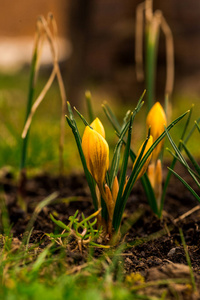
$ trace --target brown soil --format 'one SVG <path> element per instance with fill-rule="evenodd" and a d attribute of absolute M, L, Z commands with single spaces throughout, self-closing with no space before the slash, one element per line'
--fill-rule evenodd
<path fill-rule="evenodd" d="M 129 199 L 126 208 L 123 221 L 122 229 L 127 228 L 127 231 L 122 240 L 125 246 L 122 254 L 120 258 L 124 265 L 125 275 L 137 272 L 140 272 L 147 282 L 151 281 L 176 278 L 190 279 L 190 271 L 187 264 L 185 252 L 180 237 L 179 228 L 182 228 L 185 240 L 188 250 L 197 285 L 199 287 L 200 279 L 200 207 L 197 207 L 196 211 L 182 219 L 178 218 L 199 204 L 177 179 L 172 177 L 168 190 L 164 208 L 163 219 L 159 221 L 149 208 L 147 201 L 140 183 L 135 186 Z M 74 174 L 70 176 L 59 178 L 46 175 L 38 176 L 28 179 L 24 191 L 24 196 L 27 206 L 27 214 L 17 205 L 17 186 L 12 178 L 11 174 L 6 174 L 2 181 L 4 188 L 6 203 L 12 227 L 12 231 L 14 238 L 21 241 L 28 223 L 37 204 L 46 197 L 55 191 L 59 192 L 59 198 L 65 199 L 73 196 L 77 197 L 77 201 L 68 203 L 55 201 L 51 204 L 42 209 L 34 223 L 34 229 L 30 238 L 30 244 L 38 242 L 41 248 L 45 247 L 51 240 L 44 234 L 54 232 L 55 225 L 51 220 L 49 216 L 51 212 L 56 212 L 58 219 L 66 223 L 69 216 L 74 215 L 77 209 L 82 212 L 87 216 L 94 212 L 85 178 L 83 174 Z M 172 283 L 155 287 L 149 287 L 142 290 L 141 293 L 160 297 L 166 289 L 169 299 L 200 299 L 197 293 L 192 292 L 191 284 Z M 75 266 L 85 263 L 87 259 L 88 249 L 83 249 L 82 255 L 77 247 L 72 246 L 66 252 L 66 258 L 69 264 Z M 101 255 L 102 251 L 97 249 L 95 255 Z M 185 171 L 179 168 L 179 173 L 184 171 L 184 177 L 186 176 Z M 191 184 L 190 178 L 186 179 Z"/>

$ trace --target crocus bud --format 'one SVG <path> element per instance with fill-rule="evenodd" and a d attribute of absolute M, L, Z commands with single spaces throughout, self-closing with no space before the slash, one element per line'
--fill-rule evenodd
<path fill-rule="evenodd" d="M 119 189 L 119 185 L 118 181 L 117 176 L 115 176 L 112 188 L 112 194 L 113 200 L 115 203 L 118 195 Z"/>
<path fill-rule="evenodd" d="M 104 139 L 105 137 L 105 131 L 103 126 L 100 120 L 98 119 L 100 118 L 96 118 L 90 125 L 93 129 L 99 133 Z"/>
<path fill-rule="evenodd" d="M 142 177 L 143 174 L 145 173 L 151 159 L 152 153 L 151 153 L 145 162 L 143 166 L 138 175 L 137 180 Z M 153 138 L 150 134 L 150 136 L 147 143 L 145 148 L 141 159 L 142 159 L 152 145 L 153 143 Z M 142 150 L 144 143 L 143 143 L 140 148 L 136 157 L 135 161 L 133 165 L 133 169 L 134 167 L 136 162 Z"/>
<path fill-rule="evenodd" d="M 158 159 L 155 164 L 154 162 L 149 165 L 148 170 L 148 176 L 152 187 L 154 191 L 155 197 L 157 202 L 157 206 L 159 210 L 160 208 L 162 192 L 162 166 L 161 161 L 162 160 Z"/>
<path fill-rule="evenodd" d="M 158 102 L 156 102 L 148 113 L 146 121 L 147 127 L 148 130 L 150 126 L 151 128 L 151 134 L 153 138 L 153 141 L 157 141 L 155 140 L 161 135 L 164 130 L 164 126 L 168 125 L 167 124 L 166 116 L 164 111 L 160 103 Z M 152 157 L 153 160 L 155 161 L 158 157 L 158 156 L 161 151 L 164 142 L 164 138 L 156 147 L 153 152 Z"/>
<path fill-rule="evenodd" d="M 114 209 L 115 204 L 113 200 L 112 194 L 110 190 L 110 189 L 106 183 L 104 187 L 105 189 L 105 194 L 106 196 L 104 200 L 105 200 L 107 206 L 108 212 L 110 217 L 112 217 Z"/>
<path fill-rule="evenodd" d="M 150 163 L 148 167 L 148 171 L 147 171 L 150 182 L 153 189 L 154 189 L 155 183 L 155 163 L 153 162 L 154 163 Z"/>
<path fill-rule="evenodd" d="M 106 141 L 97 131 L 92 129 L 88 126 L 86 126 L 83 136 L 82 141 L 82 147 L 88 169 L 91 174 L 97 183 L 101 185 L 103 183 L 105 176 L 107 170 L 109 166 L 109 149 L 108 145 Z"/>

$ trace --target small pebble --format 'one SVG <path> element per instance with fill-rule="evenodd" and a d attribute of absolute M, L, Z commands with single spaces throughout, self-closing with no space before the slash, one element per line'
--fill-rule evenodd
<path fill-rule="evenodd" d="M 170 257 L 174 255 L 176 251 L 176 248 L 172 248 L 172 250 L 171 248 L 167 255 L 168 256 Z"/>

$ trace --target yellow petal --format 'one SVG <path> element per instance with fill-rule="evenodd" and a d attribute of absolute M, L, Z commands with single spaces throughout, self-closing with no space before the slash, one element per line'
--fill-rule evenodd
<path fill-rule="evenodd" d="M 142 177 L 143 174 L 145 173 L 151 159 L 152 153 L 147 159 L 144 164 L 138 175 L 137 180 Z M 153 143 L 153 138 L 150 134 L 150 136 L 147 143 L 141 159 L 142 159 L 152 145 Z M 135 161 L 133 165 L 133 169 L 134 167 L 136 162 L 142 150 L 144 143 L 144 141 L 140 148 L 136 157 Z"/>
<path fill-rule="evenodd" d="M 100 118 L 96 118 L 90 125 L 94 130 L 98 132 L 101 136 L 105 138 L 105 131 L 103 126 L 100 120 L 98 119 Z"/>
<path fill-rule="evenodd" d="M 160 103 L 158 102 L 156 102 L 148 113 L 146 121 L 147 127 L 148 130 L 150 126 L 151 128 L 151 134 L 153 138 L 154 141 L 161 135 L 164 130 L 164 126 L 168 125 L 167 124 L 166 116 L 164 111 Z M 153 160 L 156 160 L 162 148 L 164 142 L 164 138 L 156 147 L 153 152 L 152 156 Z"/>
<path fill-rule="evenodd" d="M 152 187 L 154 190 L 155 182 L 155 164 L 154 162 L 150 164 L 149 163 L 147 174 L 148 172 L 148 176 Z"/>
<path fill-rule="evenodd" d="M 119 189 L 119 185 L 118 181 L 117 176 L 115 176 L 112 188 L 112 193 L 113 201 L 116 202 L 117 197 Z"/>
<path fill-rule="evenodd" d="M 112 217 L 115 205 L 110 189 L 106 183 L 104 187 L 105 188 L 105 192 L 106 196 L 104 200 L 105 200 L 107 206 L 108 212 L 110 216 L 111 217 Z"/>
<path fill-rule="evenodd" d="M 98 184 L 102 184 L 105 178 L 105 175 L 107 170 L 109 166 L 109 148 L 107 143 L 105 139 L 96 131 L 92 129 L 88 126 L 86 126 L 83 136 L 82 141 L 82 147 L 88 169 L 91 174 L 95 180 Z"/>

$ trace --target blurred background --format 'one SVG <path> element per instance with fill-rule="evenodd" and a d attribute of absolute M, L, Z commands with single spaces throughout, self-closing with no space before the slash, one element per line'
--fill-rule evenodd
<path fill-rule="evenodd" d="M 145 88 L 145 83 L 137 83 L 135 68 L 135 33 L 136 7 L 142 1 L 136 0 L 31 0 L 6 1 L 0 0 L 0 103 L 1 137 L 7 149 L 2 157 L 1 164 L 10 163 L 13 147 L 17 142 L 15 138 L 15 130 L 19 136 L 24 123 L 30 66 L 34 42 L 34 36 L 37 17 L 41 15 L 47 16 L 47 12 L 52 12 L 56 20 L 58 29 L 58 38 L 59 60 L 69 101 L 80 108 L 83 102 L 85 90 L 91 90 L 92 94 L 96 103 L 111 99 L 116 104 L 131 105 L 135 104 Z M 199 115 L 200 77 L 200 1 L 192 0 L 170 0 L 166 1 L 154 0 L 154 10 L 160 9 L 168 23 L 173 33 L 175 52 L 175 84 L 172 99 L 176 106 L 182 107 L 181 111 L 189 109 L 192 103 L 196 104 L 195 112 Z M 165 37 L 161 33 L 158 55 L 156 86 L 156 101 L 163 101 L 164 95 L 166 64 Z M 49 145 L 47 150 L 49 160 L 55 160 L 54 148 L 50 137 L 53 131 L 52 127 L 48 136 L 46 131 L 45 137 L 39 139 L 36 131 L 41 129 L 41 125 L 35 123 L 32 135 L 33 144 L 37 144 L 37 149 L 31 148 L 33 158 L 29 160 L 29 164 L 37 165 L 37 153 L 43 153 L 42 157 L 46 159 L 43 149 L 45 143 Z M 50 93 L 45 97 L 46 105 L 42 104 L 35 120 L 44 120 L 48 124 L 53 124 L 54 119 L 49 120 L 51 113 L 55 114 L 61 109 L 56 103 L 59 92 L 55 84 Z M 44 86 L 52 68 L 52 61 L 48 45 L 44 50 L 38 86 L 38 92 Z M 16 157 L 20 155 L 16 149 Z M 54 133 L 58 135 L 56 127 Z M 177 117 L 176 107 L 174 111 Z"/>
<path fill-rule="evenodd" d="M 118 99 L 129 100 L 137 99 L 145 85 L 136 82 L 134 54 L 135 48 L 135 27 L 136 7 L 142 1 L 136 0 L 58 0 L 32 0 L 8 1 L 0 0 L 0 72 L 15 72 L 30 63 L 34 32 L 37 16 L 42 14 L 46 16 L 49 11 L 53 13 L 57 22 L 58 34 L 62 39 L 59 45 L 60 62 L 62 63 L 62 69 L 69 98 L 75 102 L 80 101 L 81 95 L 85 89 L 90 89 L 97 85 L 104 84 L 104 89 L 115 94 Z M 200 1 L 192 0 L 170 0 L 166 1 L 154 0 L 154 10 L 161 9 L 173 33 L 175 48 L 175 92 L 200 94 Z M 160 46 L 158 58 L 157 97 L 163 96 L 163 91 L 165 76 L 165 41 L 164 36 L 160 35 Z M 45 64 L 50 63 L 51 58 L 46 58 Z"/>

